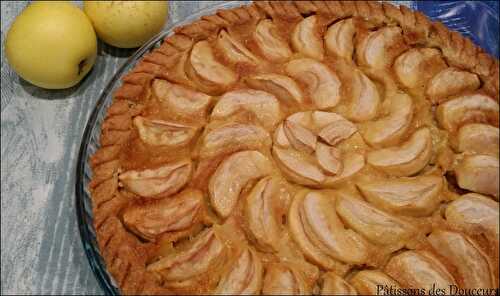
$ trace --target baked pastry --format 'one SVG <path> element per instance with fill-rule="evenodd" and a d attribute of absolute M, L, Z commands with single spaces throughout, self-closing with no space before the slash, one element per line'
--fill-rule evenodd
<path fill-rule="evenodd" d="M 275 2 L 259 1 L 250 5 L 217 12 L 178 29 L 147 55 L 124 78 L 102 125 L 101 148 L 91 157 L 93 213 L 99 247 L 111 274 L 124 294 L 313 294 L 373 294 L 380 283 L 395 289 L 430 289 L 432 285 L 449 290 L 450 284 L 462 288 L 498 288 L 499 199 L 499 62 L 457 33 L 403 6 L 363 1 L 321 1 Z"/>

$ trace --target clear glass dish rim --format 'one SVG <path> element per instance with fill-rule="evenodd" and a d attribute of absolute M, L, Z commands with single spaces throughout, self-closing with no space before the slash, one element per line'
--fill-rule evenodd
<path fill-rule="evenodd" d="M 95 235 L 95 230 L 93 224 L 91 196 L 87 189 L 91 171 L 88 165 L 89 156 L 93 153 L 89 149 L 91 144 L 99 147 L 98 139 L 102 121 L 106 109 L 105 106 L 111 102 L 114 89 L 119 86 L 123 75 L 148 52 L 162 43 L 163 39 L 173 32 L 174 28 L 190 23 L 200 18 L 201 16 L 215 13 L 219 9 L 225 9 L 240 6 L 250 3 L 250 1 L 227 1 L 229 2 L 215 4 L 201 9 L 177 22 L 170 24 L 163 30 L 140 48 L 121 65 L 106 85 L 98 99 L 88 120 L 83 134 L 78 156 L 76 170 L 75 203 L 75 209 L 78 222 L 78 227 L 82 244 L 91 268 L 101 288 L 106 295 L 120 295 L 119 289 L 112 278 L 107 269 L 99 250 Z"/>

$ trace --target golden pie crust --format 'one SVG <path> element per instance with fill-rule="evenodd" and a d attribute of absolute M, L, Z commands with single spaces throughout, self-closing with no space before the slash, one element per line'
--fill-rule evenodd
<path fill-rule="evenodd" d="M 94 173 L 90 185 L 97 240 L 106 265 L 123 294 L 375 294 L 377 283 L 399 288 L 458 288 L 498 288 L 499 214 L 499 62 L 459 34 L 407 7 L 369 1 L 258 1 L 250 5 L 222 11 L 178 28 L 125 76 L 102 125 L 99 150 L 89 159 Z"/>

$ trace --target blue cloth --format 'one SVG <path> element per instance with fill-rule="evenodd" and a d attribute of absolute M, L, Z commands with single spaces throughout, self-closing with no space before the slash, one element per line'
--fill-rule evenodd
<path fill-rule="evenodd" d="M 412 8 L 417 9 L 434 20 L 440 21 L 445 25 L 451 29 L 459 32 L 468 37 L 490 54 L 499 57 L 499 1 L 411 1 Z"/>

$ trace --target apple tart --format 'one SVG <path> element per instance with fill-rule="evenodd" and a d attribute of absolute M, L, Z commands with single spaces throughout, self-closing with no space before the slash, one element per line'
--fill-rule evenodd
<path fill-rule="evenodd" d="M 499 287 L 499 83 L 499 62 L 459 34 L 407 7 L 369 1 L 258 1 L 250 5 L 221 11 L 180 27 L 157 48 L 148 54 L 124 77 L 102 126 L 99 150 L 90 158 L 93 174 L 91 185 L 94 220 L 100 251 L 122 294 L 377 294 L 377 285 L 386 285 L 396 289 L 447 289 L 452 285 L 462 289 L 494 289 Z"/>

